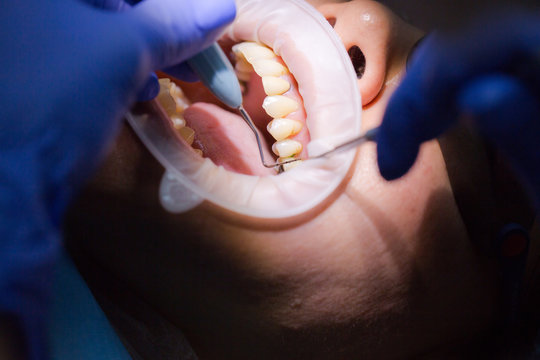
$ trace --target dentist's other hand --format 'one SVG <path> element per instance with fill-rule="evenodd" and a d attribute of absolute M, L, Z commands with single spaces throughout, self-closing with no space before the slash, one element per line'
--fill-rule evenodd
<path fill-rule="evenodd" d="M 434 34 L 426 38 L 420 45 L 403 82 L 393 95 L 388 105 L 378 137 L 378 162 L 381 173 L 388 180 L 397 178 L 405 174 L 415 161 L 420 144 L 441 134 L 457 121 L 460 116 L 470 117 L 480 133 L 501 150 L 536 196 L 537 204 L 540 204 L 540 90 L 540 17 L 522 12 L 509 12 L 476 22 L 475 26 L 458 34 L 446 35 Z"/>
<path fill-rule="evenodd" d="M 175 66 L 215 41 L 223 26 L 235 17 L 234 0 L 147 0 L 121 12 L 100 10 L 76 0 L 0 1 L 0 77 L 2 81 L 0 96 L 0 313 L 17 319 L 29 348 L 29 359 L 45 358 L 44 334 L 44 320 L 52 270 L 60 247 L 60 227 L 65 209 L 84 180 L 96 166 L 107 145 L 114 137 L 121 118 L 144 86 L 153 70 Z"/>

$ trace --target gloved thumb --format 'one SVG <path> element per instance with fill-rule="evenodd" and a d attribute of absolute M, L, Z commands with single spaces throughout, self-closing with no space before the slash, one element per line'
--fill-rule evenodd
<path fill-rule="evenodd" d="M 482 77 L 470 83 L 460 91 L 458 98 L 458 105 L 462 111 L 472 117 L 480 133 L 490 141 L 505 155 L 516 172 L 533 193 L 537 201 L 536 205 L 540 207 L 540 143 L 538 139 L 540 132 L 540 101 L 520 80 L 515 77 L 503 74 L 497 74 Z"/>

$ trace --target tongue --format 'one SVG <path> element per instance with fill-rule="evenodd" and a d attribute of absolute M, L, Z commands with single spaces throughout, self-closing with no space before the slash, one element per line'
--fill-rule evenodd
<path fill-rule="evenodd" d="M 204 157 L 208 157 L 217 165 L 221 165 L 227 170 L 250 175 L 276 175 L 275 171 L 264 167 L 261 162 L 255 137 L 251 130 L 240 116 L 229 112 L 213 104 L 200 102 L 192 105 L 185 110 L 184 116 L 188 124 L 195 132 L 195 140 L 194 147 L 200 148 L 203 152 Z M 265 158 L 269 162 L 274 159 L 267 145 L 263 143 Z"/>

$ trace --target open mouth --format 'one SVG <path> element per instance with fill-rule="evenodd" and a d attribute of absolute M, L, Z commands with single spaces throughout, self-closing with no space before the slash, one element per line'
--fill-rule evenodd
<path fill-rule="evenodd" d="M 243 91 L 244 105 L 263 138 L 264 158 L 282 163 L 292 159 L 307 158 L 305 147 L 309 142 L 309 132 L 306 126 L 306 115 L 296 80 L 284 63 L 270 48 L 256 42 L 242 42 L 223 47 L 229 52 Z M 173 125 L 185 141 L 201 156 L 209 158 L 218 166 L 222 166 L 227 170 L 249 175 L 274 175 L 271 169 L 262 166 L 254 136 L 240 117 L 216 106 L 222 107 L 200 83 L 194 84 L 172 81 L 167 77 L 160 79 L 160 92 L 157 99 Z M 274 171 L 286 171 L 298 165 L 300 160 L 282 165 Z M 198 104 L 190 106 L 194 101 Z"/>
<path fill-rule="evenodd" d="M 244 87 L 244 107 L 253 119 L 265 141 L 264 148 L 266 158 L 280 161 L 290 158 L 309 159 L 309 147 L 320 143 L 335 145 L 358 135 L 360 130 L 361 103 L 356 81 L 356 76 L 348 55 L 333 29 L 319 13 L 304 2 L 295 0 L 242 0 L 237 2 L 238 14 L 233 24 L 228 27 L 220 42 L 226 53 L 230 53 L 239 79 Z M 158 97 L 161 107 L 182 138 L 184 155 L 173 155 L 154 154 L 166 168 L 168 173 L 164 178 L 180 183 L 199 196 L 237 212 L 260 217 L 282 217 L 291 216 L 310 209 L 327 197 L 341 182 L 352 162 L 354 152 L 343 153 L 327 159 L 290 163 L 286 170 L 298 164 L 295 168 L 278 175 L 275 170 L 262 167 L 254 135 L 238 114 L 225 110 L 201 84 L 175 83 L 161 79 L 162 91 Z M 134 128 L 148 146 L 144 133 Z M 164 147 L 154 141 L 149 148 Z M 167 191 L 168 198 L 175 197 Z"/>

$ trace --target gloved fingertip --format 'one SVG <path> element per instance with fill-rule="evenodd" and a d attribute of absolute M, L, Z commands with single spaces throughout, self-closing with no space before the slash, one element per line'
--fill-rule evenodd
<path fill-rule="evenodd" d="M 185 62 L 176 65 L 163 70 L 168 74 L 180 80 L 188 82 L 195 82 L 200 80 L 198 76 L 194 73 L 190 66 Z"/>
<path fill-rule="evenodd" d="M 236 15 L 236 8 L 234 0 L 198 0 L 194 5 L 194 14 L 196 22 L 200 30 L 207 31 L 211 31 L 219 28 L 233 21 Z"/>
<path fill-rule="evenodd" d="M 159 88 L 160 88 L 158 79 L 156 74 L 152 73 L 148 78 L 142 90 L 139 92 L 137 97 L 138 101 L 147 101 L 151 100 L 157 96 L 159 92 Z"/>
<path fill-rule="evenodd" d="M 377 161 L 380 173 L 383 178 L 388 181 L 397 179 L 403 176 L 411 168 L 415 161 L 418 153 L 419 147 L 418 145 L 398 143 L 391 140 L 380 130 L 377 139 Z"/>

